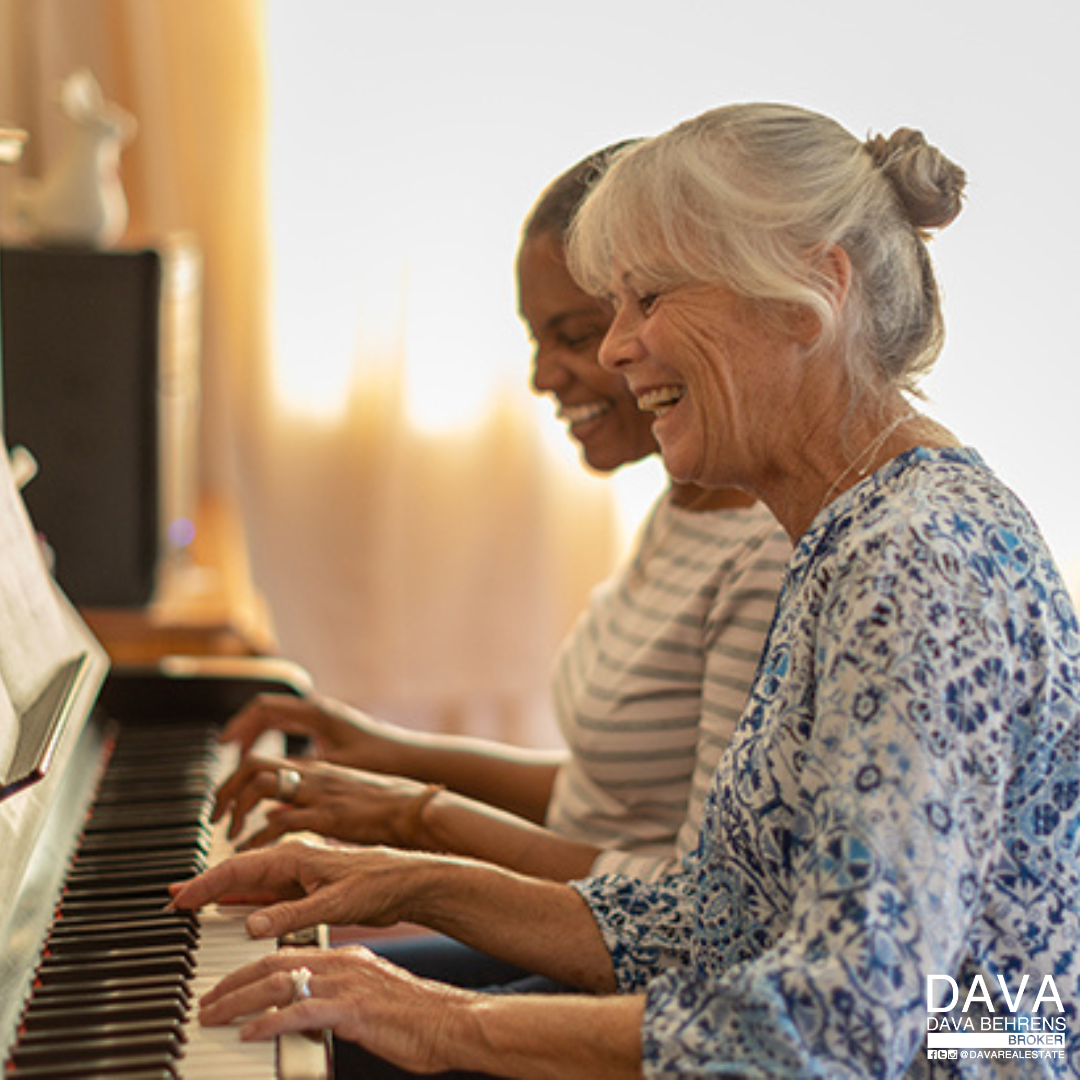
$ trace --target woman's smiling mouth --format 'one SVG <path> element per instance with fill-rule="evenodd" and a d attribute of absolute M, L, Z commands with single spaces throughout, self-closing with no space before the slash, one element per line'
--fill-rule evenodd
<path fill-rule="evenodd" d="M 685 388 L 677 385 L 669 385 L 645 391 L 636 398 L 640 410 L 653 412 L 658 418 L 663 416 L 678 404 L 685 394 Z"/>
<path fill-rule="evenodd" d="M 586 403 L 572 404 L 560 403 L 557 412 L 557 416 L 572 426 L 589 422 L 611 411 L 613 407 L 612 403 L 607 401 L 595 401 Z"/>

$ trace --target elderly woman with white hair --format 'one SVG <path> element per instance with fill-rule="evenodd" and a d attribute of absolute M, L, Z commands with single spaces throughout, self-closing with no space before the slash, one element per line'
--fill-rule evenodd
<path fill-rule="evenodd" d="M 204 1023 L 249 1016 L 247 1038 L 324 1025 L 408 1070 L 470 1069 L 503 1076 L 738 1075 L 896 1076 L 935 1073 L 1012 1076 L 1080 1070 L 1080 909 L 1080 632 L 1070 599 L 1034 522 L 978 455 L 912 406 L 913 390 L 942 347 L 942 316 L 926 239 L 960 211 L 965 174 L 910 129 L 863 143 L 829 119 L 795 107 L 744 104 L 715 110 L 626 151 L 597 184 L 577 219 L 570 264 L 584 286 L 611 299 L 617 314 L 600 352 L 606 368 L 622 373 L 653 423 L 668 471 L 679 480 L 751 491 L 771 509 L 796 544 L 756 682 L 710 793 L 698 846 L 677 874 L 652 884 L 610 875 L 567 884 L 533 881 L 480 863 L 383 849 L 343 852 L 294 845 L 238 857 L 175 889 L 175 905 L 194 908 L 228 893 L 276 897 L 248 921 L 263 936 L 318 921 L 423 922 L 590 994 L 504 997 L 461 991 L 410 977 L 365 953 L 280 955 L 229 976 L 204 1000 Z M 945 1017 L 974 1031 L 1048 1032 L 1039 1049 L 966 1051 L 942 1061 L 928 1031 Z"/>

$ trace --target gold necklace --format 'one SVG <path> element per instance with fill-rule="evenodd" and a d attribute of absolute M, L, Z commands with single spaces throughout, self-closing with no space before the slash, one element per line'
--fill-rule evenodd
<path fill-rule="evenodd" d="M 862 480 L 869 472 L 877 453 L 893 433 L 903 425 L 915 419 L 918 414 L 913 410 L 909 410 L 883 429 L 870 445 L 863 450 L 837 477 L 827 491 L 818 509 L 818 514 L 830 503 L 846 479 L 857 469 L 856 483 Z"/>

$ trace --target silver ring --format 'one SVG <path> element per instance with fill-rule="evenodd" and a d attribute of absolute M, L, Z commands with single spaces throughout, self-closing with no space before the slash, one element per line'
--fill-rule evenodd
<path fill-rule="evenodd" d="M 276 797 L 283 802 L 292 802 L 296 797 L 302 778 L 300 771 L 294 768 L 279 768 L 276 775 Z"/>
<path fill-rule="evenodd" d="M 313 974 L 308 967 L 301 967 L 290 971 L 293 988 L 292 1002 L 295 1003 L 309 999 L 313 996 L 309 985 Z"/>

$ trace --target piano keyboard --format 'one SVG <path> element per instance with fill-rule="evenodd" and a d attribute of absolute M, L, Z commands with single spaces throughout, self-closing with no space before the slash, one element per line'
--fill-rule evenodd
<path fill-rule="evenodd" d="M 236 1027 L 202 1028 L 195 1017 L 197 998 L 226 973 L 276 947 L 274 942 L 249 940 L 243 927 L 244 910 L 214 907 L 198 914 L 165 911 L 168 884 L 194 874 L 228 852 L 223 823 L 215 830 L 207 823 L 217 782 L 226 769 L 213 727 L 202 722 L 122 726 L 67 878 L 6 1074 L 19 1080 L 72 1080 L 111 1076 L 132 1080 L 285 1078 L 278 1064 L 279 1048 L 274 1042 L 241 1043 Z M 296 1036 L 305 1051 L 295 1079 L 326 1075 L 326 1058 L 320 1042 Z"/>

